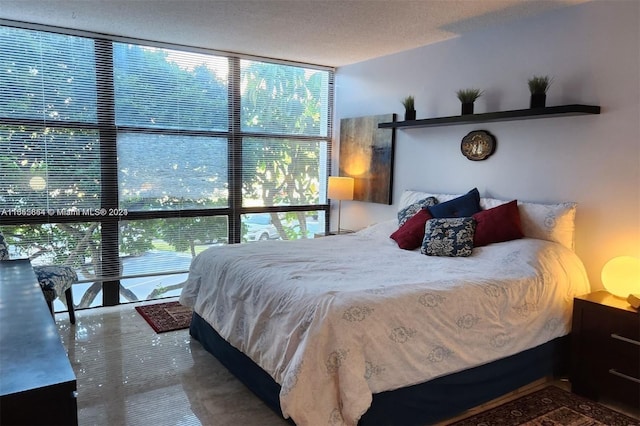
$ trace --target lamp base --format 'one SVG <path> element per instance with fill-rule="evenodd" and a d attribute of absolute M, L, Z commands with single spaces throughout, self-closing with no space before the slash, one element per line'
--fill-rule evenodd
<path fill-rule="evenodd" d="M 640 307 L 640 294 L 633 294 L 633 293 L 628 296 L 627 300 L 632 307 L 636 309 L 639 309 Z"/>
<path fill-rule="evenodd" d="M 341 200 L 339 200 L 338 217 L 338 234 L 340 233 L 340 229 L 341 213 Z"/>

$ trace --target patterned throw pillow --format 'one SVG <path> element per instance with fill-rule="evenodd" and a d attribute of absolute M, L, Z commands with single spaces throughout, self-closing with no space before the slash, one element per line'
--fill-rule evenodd
<path fill-rule="evenodd" d="M 434 206 L 439 202 L 435 197 L 427 197 L 409 205 L 398 212 L 398 223 L 400 227 L 408 220 L 412 217 L 422 209 Z"/>
<path fill-rule="evenodd" d="M 7 244 L 1 231 L 0 232 L 0 260 L 9 260 L 10 258 Z"/>
<path fill-rule="evenodd" d="M 473 250 L 476 221 L 470 217 L 464 217 L 462 218 L 438 218 L 427 220 L 425 227 L 425 233 L 420 253 L 432 256 L 466 257 L 471 255 Z"/>

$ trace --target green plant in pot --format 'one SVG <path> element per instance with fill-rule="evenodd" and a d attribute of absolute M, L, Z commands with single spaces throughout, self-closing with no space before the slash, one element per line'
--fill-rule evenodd
<path fill-rule="evenodd" d="M 482 90 L 474 88 L 470 88 L 466 89 L 461 89 L 456 92 L 457 97 L 461 101 L 462 105 L 462 115 L 473 114 L 474 110 L 474 101 L 478 98 L 483 94 Z"/>
<path fill-rule="evenodd" d="M 531 94 L 530 103 L 530 108 L 540 108 L 545 107 L 546 101 L 546 93 L 548 89 L 551 84 L 552 80 L 549 76 L 538 76 L 534 75 L 534 76 L 528 79 L 528 86 Z"/>
<path fill-rule="evenodd" d="M 402 101 L 402 103 L 405 108 L 405 121 L 410 120 L 415 120 L 416 118 L 415 101 L 413 96 L 406 96 Z"/>

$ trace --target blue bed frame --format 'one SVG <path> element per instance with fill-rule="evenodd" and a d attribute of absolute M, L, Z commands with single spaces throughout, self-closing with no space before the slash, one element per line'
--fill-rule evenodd
<path fill-rule="evenodd" d="M 496 398 L 541 378 L 563 374 L 567 371 L 569 336 L 564 336 L 539 346 L 493 362 L 405 388 L 374 394 L 372 405 L 359 422 L 359 426 L 380 425 L 424 425 L 450 418 L 468 409 Z M 279 401 L 280 386 L 261 368 L 248 357 L 225 341 L 204 319 L 194 312 L 190 328 L 190 335 L 200 342 L 205 349 L 212 354 L 233 374 L 277 413 L 282 416 Z"/>

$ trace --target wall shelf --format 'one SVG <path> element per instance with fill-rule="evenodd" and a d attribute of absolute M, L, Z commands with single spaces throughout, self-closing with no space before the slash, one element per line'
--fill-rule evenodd
<path fill-rule="evenodd" d="M 444 117 L 393 122 L 379 123 L 378 128 L 414 128 L 457 125 L 477 123 L 522 120 L 567 116 L 575 116 L 593 114 L 600 114 L 600 106 L 573 104 L 567 105 L 495 112 Z"/>

